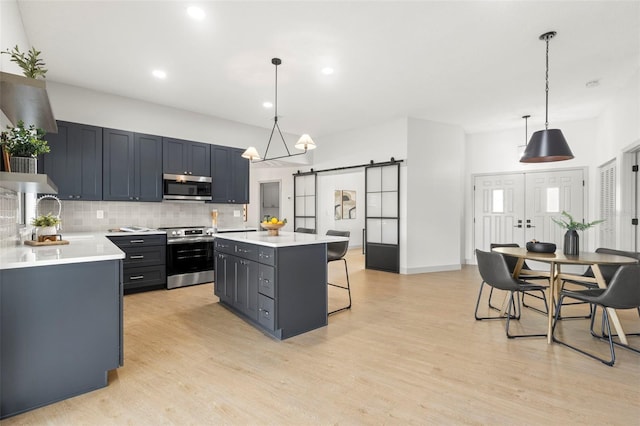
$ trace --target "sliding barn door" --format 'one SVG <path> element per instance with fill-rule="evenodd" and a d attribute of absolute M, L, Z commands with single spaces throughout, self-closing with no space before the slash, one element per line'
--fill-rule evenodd
<path fill-rule="evenodd" d="M 317 173 L 309 173 L 307 174 L 298 174 L 294 175 L 294 225 L 293 230 L 300 228 L 307 228 L 317 230 Z"/>
<path fill-rule="evenodd" d="M 398 273 L 400 260 L 399 245 L 400 222 L 399 218 L 400 186 L 400 164 L 390 164 L 392 165 L 368 166 L 365 170 L 365 193 L 366 197 L 365 212 L 365 268 Z"/>

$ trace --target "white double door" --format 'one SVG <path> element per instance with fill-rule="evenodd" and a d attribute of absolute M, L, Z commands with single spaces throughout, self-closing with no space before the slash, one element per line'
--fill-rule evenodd
<path fill-rule="evenodd" d="M 517 243 L 521 246 L 534 239 L 539 241 L 556 243 L 557 247 L 562 249 L 565 230 L 551 220 L 554 218 L 560 218 L 562 210 L 570 213 L 576 221 L 582 221 L 584 217 L 584 181 L 583 170 L 566 170 L 562 171 L 535 172 L 478 176 L 474 177 L 474 244 L 476 248 L 489 251 L 491 243 Z M 586 242 L 580 241 L 582 248 Z"/>

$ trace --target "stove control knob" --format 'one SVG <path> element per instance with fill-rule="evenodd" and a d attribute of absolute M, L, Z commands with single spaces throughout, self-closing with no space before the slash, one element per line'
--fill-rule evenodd
<path fill-rule="evenodd" d="M 172 236 L 176 236 L 177 235 L 177 231 L 172 231 L 171 234 Z"/>

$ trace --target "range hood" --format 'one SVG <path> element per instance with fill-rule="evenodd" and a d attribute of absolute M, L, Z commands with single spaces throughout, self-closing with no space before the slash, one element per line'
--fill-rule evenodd
<path fill-rule="evenodd" d="M 15 192 L 30 193 L 58 194 L 58 188 L 49 177 L 45 174 L 18 173 L 10 172 L 0 172 L 0 188 L 3 188 L 11 190 Z"/>

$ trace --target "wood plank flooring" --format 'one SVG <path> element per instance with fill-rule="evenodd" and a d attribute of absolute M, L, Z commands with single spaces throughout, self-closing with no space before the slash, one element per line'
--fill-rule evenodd
<path fill-rule="evenodd" d="M 503 321 L 474 321 L 473 314 L 479 283 L 477 268 L 471 265 L 457 271 L 406 276 L 363 270 L 363 257 L 357 249 L 348 254 L 354 308 L 329 317 L 329 326 L 280 342 L 266 336 L 218 304 L 211 284 L 173 290 L 142 293 L 125 296 L 125 366 L 110 373 L 108 387 L 1 421 L 3 425 L 163 425 L 252 424 L 303 425 L 352 424 L 638 424 L 640 417 L 640 355 L 620 348 L 613 369 L 559 345 L 547 345 L 544 338 L 507 340 Z M 579 320 L 563 321 L 563 333 L 605 353 L 608 345 L 588 337 L 588 322 Z M 514 331 L 545 332 L 546 317 L 525 308 L 521 322 L 515 322 Z M 640 330 L 638 314 L 630 311 L 621 316 L 628 332 Z M 346 291 L 330 288 L 330 309 L 345 302 Z M 340 262 L 330 264 L 330 278 L 340 283 L 345 272 Z M 639 337 L 631 337 L 631 343 L 640 346 Z"/>

